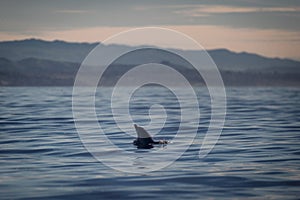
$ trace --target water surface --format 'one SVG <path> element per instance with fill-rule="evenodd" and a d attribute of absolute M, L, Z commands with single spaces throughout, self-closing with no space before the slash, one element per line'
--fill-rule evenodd
<path fill-rule="evenodd" d="M 72 88 L 36 87 L 1 87 L 0 95 L 0 199 L 94 199 L 107 198 L 180 199 L 184 198 L 199 199 L 230 199 L 234 198 L 243 199 L 264 199 L 268 198 L 283 199 L 298 199 L 300 191 L 300 90 L 295 88 L 227 88 L 227 113 L 225 126 L 217 144 L 209 155 L 203 159 L 198 159 L 198 152 L 210 118 L 210 100 L 203 88 L 198 88 L 201 115 L 197 137 L 194 142 L 181 158 L 169 166 L 158 171 L 142 174 L 126 173 L 114 170 L 97 161 L 84 147 L 74 125 L 72 110 Z M 160 104 L 166 107 L 167 120 L 164 128 L 156 137 L 172 138 L 178 127 L 180 120 L 179 104 L 174 99 L 175 97 L 163 90 L 155 88 L 146 88 L 133 98 L 130 111 L 135 121 L 141 125 L 145 125 L 149 122 L 148 109 L 152 103 Z M 96 106 L 98 118 L 108 137 L 117 145 L 130 152 L 136 152 L 136 148 L 131 144 L 133 136 L 122 132 L 116 127 L 109 109 L 109 101 L 105 96 L 107 90 L 97 91 Z M 152 114 L 159 120 L 163 116 L 158 107 L 154 107 Z M 92 133 L 98 131 L 89 126 L 88 113 L 82 113 L 87 115 L 85 123 Z M 190 116 L 191 123 L 186 126 L 194 126 L 198 120 Z M 119 109 L 123 108 L 124 102 L 120 101 Z M 179 144 L 177 151 L 181 151 Z M 110 148 L 103 145 L 103 149 Z M 118 164 L 122 165 L 121 159 Z"/>

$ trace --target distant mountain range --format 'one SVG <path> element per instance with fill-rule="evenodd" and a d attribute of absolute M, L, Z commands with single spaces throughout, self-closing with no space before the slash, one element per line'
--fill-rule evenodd
<path fill-rule="evenodd" d="M 72 86 L 77 72 L 81 63 L 88 54 L 98 43 L 72 43 L 61 41 L 47 41 L 32 39 L 29 40 L 0 42 L 0 86 Z M 225 85 L 232 86 L 300 86 L 300 62 L 288 59 L 269 58 L 254 54 L 248 53 L 237 53 L 224 49 L 208 50 L 208 52 L 221 72 Z M 204 83 L 200 76 L 196 76 L 193 70 L 180 61 L 168 56 L 160 56 L 159 52 L 151 50 L 149 53 L 157 55 L 156 62 L 166 64 L 184 73 L 188 77 L 192 84 L 203 85 Z M 107 73 L 105 85 L 111 85 L 125 71 L 134 66 L 148 60 L 147 56 L 142 55 L 131 59 L 132 58 L 124 59 L 114 65 L 111 70 Z M 111 50 L 130 49 L 133 47 L 120 45 L 103 46 Z M 191 56 L 196 56 L 199 52 L 190 50 L 185 52 Z M 179 52 L 184 50 L 175 50 Z"/>

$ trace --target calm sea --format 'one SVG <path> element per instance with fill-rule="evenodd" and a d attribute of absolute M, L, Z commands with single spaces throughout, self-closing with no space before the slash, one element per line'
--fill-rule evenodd
<path fill-rule="evenodd" d="M 172 164 L 157 171 L 139 174 L 125 172 L 114 170 L 95 159 L 86 149 L 82 143 L 75 127 L 72 111 L 72 87 L 1 87 L 0 93 L 0 199 L 160 199 L 284 199 L 299 199 L 300 193 L 300 89 L 294 88 L 227 88 L 227 113 L 224 129 L 214 149 L 204 159 L 199 159 L 198 155 L 201 142 L 209 124 L 210 114 L 210 99 L 204 88 L 197 88 L 197 94 L 199 98 L 201 117 L 190 116 L 190 126 L 199 126 L 195 141 L 182 156 Z M 174 95 L 163 89 L 152 87 L 147 87 L 134 94 L 130 108 L 130 112 L 134 121 L 140 125 L 145 126 L 149 121 L 149 109 L 152 103 L 163 105 L 166 111 L 167 119 L 163 129 L 155 137 L 159 138 L 172 139 L 172 133 L 176 132 L 180 123 L 180 105 L 174 99 Z M 98 91 L 96 97 L 96 108 L 99 121 L 104 131 L 114 144 L 129 152 L 139 153 L 132 144 L 133 135 L 123 133 L 117 127 L 110 110 L 110 102 L 106 95 L 110 88 Z M 151 114 L 154 119 L 159 120 L 162 115 L 160 106 L 151 107 Z M 82 111 L 82 115 L 87 117 L 80 123 L 85 123 L 86 127 L 94 133 L 98 130 L 89 125 L 89 113 Z M 103 152 L 103 156 L 109 152 L 109 144 L 99 147 Z M 122 98 L 115 105 L 117 109 L 124 109 Z M 122 167 L 122 157 L 118 156 L 115 164 Z M 160 147 L 155 147 L 152 151 L 159 151 Z M 178 145 L 177 151 L 181 151 L 181 145 Z M 147 156 L 145 149 L 141 156 Z M 127 121 L 120 116 L 120 121 Z"/>

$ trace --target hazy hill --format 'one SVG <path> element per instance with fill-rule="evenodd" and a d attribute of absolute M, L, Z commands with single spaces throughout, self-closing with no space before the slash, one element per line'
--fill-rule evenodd
<path fill-rule="evenodd" d="M 286 71 L 292 72 L 299 71 L 300 67 L 300 62 L 289 59 L 269 58 L 254 54 L 244 52 L 240 53 L 236 53 L 225 49 L 219 49 L 215 50 L 208 51 L 215 63 L 222 69 L 225 70 L 234 70 L 238 71 L 251 70 L 258 70 L 256 71 L 265 70 L 276 71 L 278 72 L 283 71 L 288 72 Z"/>
<path fill-rule="evenodd" d="M 74 81 L 74 78 L 80 65 L 78 63 L 64 62 L 31 58 L 24 59 L 19 61 L 12 61 L 5 58 L 0 58 L 0 85 L 5 86 L 61 86 L 72 85 Z"/>
<path fill-rule="evenodd" d="M 57 86 L 72 85 L 77 71 L 82 61 L 86 56 L 98 43 L 70 43 L 62 41 L 53 41 L 53 42 L 31 39 L 27 40 L 0 42 L 0 85 L 15 86 Z M 226 85 L 245 86 L 245 85 L 260 86 L 300 86 L 300 62 L 288 59 L 268 58 L 259 55 L 247 53 L 237 53 L 224 49 L 217 49 L 208 51 L 220 70 Z M 107 84 L 111 84 L 113 80 L 118 78 L 122 73 L 140 63 L 147 62 L 149 58 L 148 54 L 155 55 L 155 62 L 167 64 L 184 73 L 191 81 L 194 84 L 202 85 L 204 81 L 195 81 L 199 78 L 190 67 L 168 54 L 161 54 L 155 50 L 150 50 L 146 53 L 132 58 L 128 57 L 115 64 L 107 74 L 110 80 Z M 112 45 L 104 47 L 111 50 L 130 49 L 129 46 Z M 186 51 L 192 56 L 197 56 L 198 51 Z"/>
<path fill-rule="evenodd" d="M 40 59 L 45 59 L 58 61 L 81 62 L 85 57 L 98 43 L 72 43 L 61 41 L 47 41 L 32 39 L 27 39 L 29 40 L 11 41 L 0 42 L 0 56 L 11 60 L 16 61 L 32 57 Z"/>

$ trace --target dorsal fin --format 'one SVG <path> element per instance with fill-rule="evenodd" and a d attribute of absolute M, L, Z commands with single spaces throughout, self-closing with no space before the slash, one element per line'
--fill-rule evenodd
<path fill-rule="evenodd" d="M 144 128 L 139 126 L 135 124 L 134 125 L 138 138 L 151 138 L 151 136 Z"/>

